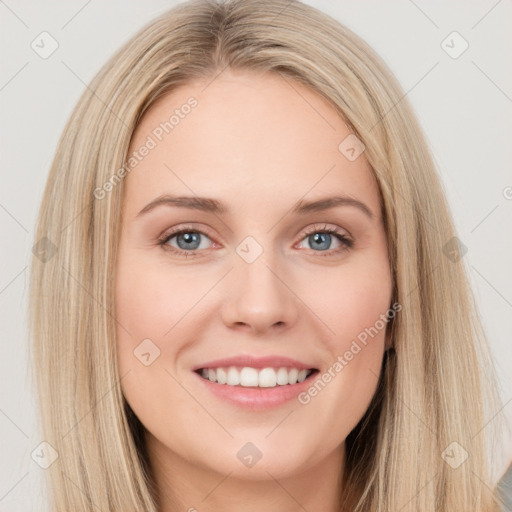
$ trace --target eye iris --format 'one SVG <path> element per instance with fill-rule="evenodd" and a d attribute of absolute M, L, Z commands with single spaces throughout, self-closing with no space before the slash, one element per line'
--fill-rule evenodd
<path fill-rule="evenodd" d="M 186 232 L 177 235 L 177 242 L 178 246 L 182 249 L 195 249 L 199 246 L 200 240 L 200 233 L 194 233 Z M 191 246 L 195 243 L 197 243 L 197 246 Z M 185 243 L 181 243 L 182 238 Z"/>
<path fill-rule="evenodd" d="M 313 247 L 320 248 L 318 249 L 324 250 L 328 249 L 330 244 L 331 239 L 331 235 L 327 233 L 316 233 L 310 236 L 310 237 L 314 242 Z"/>

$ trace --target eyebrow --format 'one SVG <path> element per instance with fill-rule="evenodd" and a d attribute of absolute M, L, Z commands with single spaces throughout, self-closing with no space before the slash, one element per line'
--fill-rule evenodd
<path fill-rule="evenodd" d="M 158 197 L 146 205 L 136 216 L 140 216 L 147 213 L 160 206 L 171 206 L 197 210 L 210 213 L 219 214 L 224 214 L 228 212 L 226 206 L 216 199 L 193 196 L 172 196 L 167 194 Z M 307 201 L 301 200 L 292 207 L 291 211 L 293 214 L 300 215 L 327 210 L 339 206 L 350 206 L 358 209 L 371 219 L 373 218 L 373 214 L 370 208 L 362 202 L 349 196 L 333 196 L 311 201 Z"/>

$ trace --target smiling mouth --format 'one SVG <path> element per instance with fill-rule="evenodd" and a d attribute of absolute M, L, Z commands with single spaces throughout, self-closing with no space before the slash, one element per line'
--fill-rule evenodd
<path fill-rule="evenodd" d="M 255 388 L 273 388 L 287 386 L 291 386 L 302 382 L 318 373 L 318 369 L 301 369 L 289 367 L 280 367 L 278 368 L 268 367 L 260 369 L 249 367 L 241 367 L 231 366 L 229 367 L 207 368 L 201 368 L 195 371 L 199 375 L 206 380 L 219 384 L 236 387 Z"/>

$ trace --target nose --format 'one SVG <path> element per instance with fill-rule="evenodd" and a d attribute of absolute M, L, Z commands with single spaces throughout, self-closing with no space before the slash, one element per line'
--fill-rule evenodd
<path fill-rule="evenodd" d="M 226 326 L 255 334 L 262 334 L 277 330 L 285 330 L 294 324 L 298 317 L 298 300 L 291 289 L 285 278 L 274 265 L 270 266 L 265 258 L 261 257 L 251 264 L 242 260 L 238 261 L 234 270 L 230 275 L 229 282 L 225 282 L 227 300 L 223 303 L 222 312 L 223 321 Z"/>

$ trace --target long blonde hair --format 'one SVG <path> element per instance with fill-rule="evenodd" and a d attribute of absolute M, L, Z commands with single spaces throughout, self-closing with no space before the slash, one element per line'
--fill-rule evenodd
<path fill-rule="evenodd" d="M 347 439 L 347 459 L 344 477 L 346 495 L 345 510 L 370 511 L 497 511 L 490 465 L 492 423 L 486 426 L 486 419 L 499 409 L 491 358 L 479 321 L 442 188 L 421 131 L 399 84 L 367 44 L 332 18 L 305 4 L 283 0 L 239 0 L 223 2 L 196 0 L 180 4 L 146 26 L 108 61 L 81 97 L 61 137 L 43 197 L 36 236 L 48 250 L 32 258 L 30 313 L 35 374 L 44 436 L 60 456 L 48 469 L 53 509 L 59 512 L 105 510 L 155 512 L 158 502 L 145 451 L 143 428 L 122 396 L 115 351 L 116 321 L 113 292 L 124 179 L 117 172 L 126 162 L 131 137 L 141 117 L 159 97 L 196 78 L 212 80 L 225 69 L 269 71 L 307 85 L 330 102 L 361 141 L 379 184 L 394 282 L 394 298 L 403 308 L 391 323 L 393 346 L 385 355 L 379 388 L 367 413 Z M 97 192 L 115 177 L 116 181 L 100 198 Z M 450 464 L 450 456 L 460 460 L 469 455 L 461 465 Z"/>

